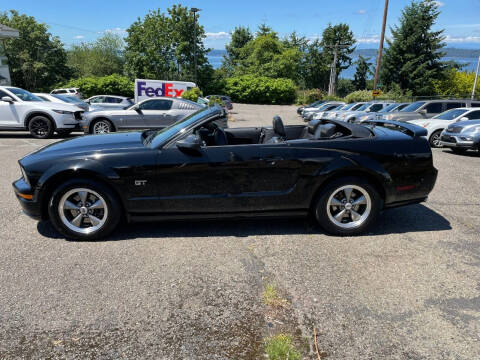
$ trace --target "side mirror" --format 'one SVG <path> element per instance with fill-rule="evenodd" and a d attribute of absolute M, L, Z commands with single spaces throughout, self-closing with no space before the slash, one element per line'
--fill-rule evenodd
<path fill-rule="evenodd" d="M 10 103 L 10 104 L 14 102 L 13 98 L 9 96 L 3 96 L 1 99 L 2 101 Z"/>
<path fill-rule="evenodd" d="M 458 122 L 463 121 L 467 121 L 470 119 L 466 117 L 462 117 L 458 120 L 456 121 Z"/>
<path fill-rule="evenodd" d="M 370 109 L 366 109 L 365 112 L 368 113 L 372 111 Z"/>
<path fill-rule="evenodd" d="M 176 146 L 183 152 L 192 154 L 199 155 L 202 146 L 202 142 L 200 138 L 198 136 L 191 134 L 184 139 L 176 142 Z"/>
<path fill-rule="evenodd" d="M 84 100 L 85 103 L 90 104 L 90 100 Z"/>
<path fill-rule="evenodd" d="M 419 111 L 419 114 L 426 115 L 427 114 L 427 110 L 425 109 L 423 109 Z"/>

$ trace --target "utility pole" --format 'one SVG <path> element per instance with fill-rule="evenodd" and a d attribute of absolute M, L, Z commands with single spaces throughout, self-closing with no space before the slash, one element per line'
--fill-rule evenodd
<path fill-rule="evenodd" d="M 194 76 L 196 86 L 197 84 L 197 44 L 196 25 L 196 13 L 200 11 L 201 11 L 201 9 L 195 8 L 191 8 L 192 13 L 193 11 L 194 21 Z"/>
<path fill-rule="evenodd" d="M 373 91 L 377 90 L 377 87 L 380 69 L 382 56 L 383 52 L 384 39 L 388 10 L 389 0 L 385 0 L 384 14 L 383 17 L 382 30 L 380 40 L 379 49 L 377 59 L 376 69 L 375 74 Z"/>
<path fill-rule="evenodd" d="M 471 100 L 474 100 L 475 96 L 477 82 L 479 73 L 480 63 L 480 55 L 477 64 L 476 73 L 474 82 L 472 92 Z"/>

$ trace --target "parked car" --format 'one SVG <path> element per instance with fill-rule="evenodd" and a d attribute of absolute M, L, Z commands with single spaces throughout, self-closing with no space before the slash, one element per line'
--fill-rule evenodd
<path fill-rule="evenodd" d="M 0 130 L 28 130 L 33 137 L 42 139 L 51 137 L 55 131 L 61 135 L 66 135 L 79 128 L 79 120 L 83 111 L 76 106 L 71 104 L 46 102 L 29 92 L 20 88 L 8 86 L 0 86 Z"/>
<path fill-rule="evenodd" d="M 133 99 L 128 97 L 111 95 L 96 95 L 98 96 L 93 96 L 85 100 L 85 102 L 98 108 L 102 108 L 107 110 L 110 109 L 124 109 L 133 105 L 134 103 Z"/>
<path fill-rule="evenodd" d="M 197 102 L 199 104 L 205 107 L 208 106 L 209 106 L 210 101 L 207 99 L 202 97 L 198 97 Z"/>
<path fill-rule="evenodd" d="M 284 126 L 279 116 L 274 118 L 272 127 L 259 127 L 223 129 L 216 124 L 224 121 L 227 112 L 218 105 L 204 108 L 161 131 L 130 132 L 81 137 L 47 146 L 19 160 L 23 176 L 12 185 L 24 212 L 35 218 L 49 219 L 57 230 L 68 238 L 87 240 L 103 238 L 110 234 L 124 218 L 130 221 L 145 221 L 262 216 L 305 216 L 309 214 L 329 233 L 337 235 L 355 235 L 366 231 L 375 221 L 383 209 L 425 201 L 436 181 L 437 171 L 433 166 L 432 152 L 424 136 L 427 130 L 411 124 L 377 121 L 369 127 L 337 121 L 320 121 L 316 124 Z"/>
<path fill-rule="evenodd" d="M 50 94 L 57 94 L 69 96 L 75 96 L 81 99 L 83 96 L 81 93 L 79 88 L 62 88 L 60 89 L 55 89 L 50 92 Z"/>
<path fill-rule="evenodd" d="M 84 113 L 80 122 L 84 133 L 99 134 L 122 130 L 141 129 L 157 129 L 164 128 L 180 120 L 203 107 L 202 105 L 182 98 L 162 97 L 157 97 L 142 101 L 123 110 L 103 110 L 88 112 Z"/>
<path fill-rule="evenodd" d="M 225 108 L 230 111 L 231 110 L 233 110 L 233 103 L 230 97 L 229 96 L 221 95 L 209 95 L 205 97 L 205 98 L 209 100 L 213 97 L 221 98 L 219 99 L 225 104 Z"/>
<path fill-rule="evenodd" d="M 390 113 L 396 112 L 401 110 L 410 104 L 411 103 L 393 103 L 376 112 L 370 113 L 363 114 L 365 115 L 359 117 L 355 122 L 356 123 L 361 123 L 367 121 L 378 119 L 382 119 L 383 115 Z"/>
<path fill-rule="evenodd" d="M 301 115 L 304 109 L 307 108 L 316 107 L 328 101 L 326 100 L 318 100 L 310 104 L 301 106 L 297 108 L 297 114 Z"/>
<path fill-rule="evenodd" d="M 334 101 L 328 101 L 315 107 L 307 108 L 304 109 L 302 113 L 302 117 L 305 122 L 312 120 L 315 114 L 320 112 L 329 111 L 339 106 L 340 105 L 344 105 L 345 103 L 344 102 Z"/>
<path fill-rule="evenodd" d="M 392 104 L 392 102 L 384 101 L 373 101 L 364 104 L 355 111 L 348 111 L 341 114 L 339 118 L 340 120 L 353 123 L 358 121 L 361 117 L 372 113 L 376 113 L 381 110 L 384 109 Z"/>
<path fill-rule="evenodd" d="M 313 116 L 313 119 L 337 119 L 338 116 L 343 113 L 349 111 L 353 111 L 357 109 L 362 106 L 365 102 L 360 102 L 356 103 L 353 103 L 342 105 L 329 111 L 321 112 L 318 113 Z"/>
<path fill-rule="evenodd" d="M 427 138 L 432 148 L 433 147 L 440 147 L 440 139 L 442 131 L 450 125 L 460 121 L 476 120 L 480 120 L 480 108 L 460 108 L 456 109 L 452 109 L 435 116 L 429 119 L 411 120 L 407 122 L 424 127 L 427 131 Z"/>
<path fill-rule="evenodd" d="M 407 106 L 398 112 L 386 114 L 382 116 L 382 119 L 387 120 L 404 121 L 420 119 L 428 119 L 445 111 L 456 108 L 469 107 L 480 107 L 480 101 L 462 100 L 426 100 L 415 102 Z"/>
<path fill-rule="evenodd" d="M 469 150 L 476 150 L 480 153 L 480 120 L 470 120 L 468 121 L 461 121 L 450 125 L 441 133 L 440 142 L 441 146 L 449 148 L 456 153 L 463 153 Z"/>
<path fill-rule="evenodd" d="M 65 103 L 74 105 L 84 111 L 92 111 L 96 109 L 95 107 L 91 106 L 85 102 L 76 97 L 72 96 L 68 96 L 55 94 L 39 93 L 34 93 L 34 95 L 38 97 L 44 101 L 58 103 Z"/>

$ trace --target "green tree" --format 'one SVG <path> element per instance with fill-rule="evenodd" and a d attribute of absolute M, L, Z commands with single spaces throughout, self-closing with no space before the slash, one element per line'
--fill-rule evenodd
<path fill-rule="evenodd" d="M 472 91 L 475 78 L 475 72 L 462 72 L 454 68 L 449 70 L 446 74 L 445 78 L 441 80 L 435 80 L 433 83 L 434 91 L 436 95 L 443 95 L 459 97 L 469 97 Z M 480 81 L 477 80 L 477 86 L 475 95 L 480 97 Z"/>
<path fill-rule="evenodd" d="M 278 36 L 277 32 L 273 31 L 273 29 L 265 24 L 266 23 L 262 23 L 258 28 L 258 29 L 256 33 L 256 37 L 268 35 L 272 35 L 277 38 L 278 38 Z"/>
<path fill-rule="evenodd" d="M 355 49 L 355 39 L 353 33 L 347 24 L 340 23 L 342 24 L 333 25 L 329 24 L 322 34 L 321 47 L 322 45 L 325 59 L 328 63 L 332 63 L 334 59 L 335 48 L 337 52 L 337 77 L 341 72 L 341 71 L 350 67 L 352 63 L 352 59 L 351 55 Z"/>
<path fill-rule="evenodd" d="M 234 70 L 239 64 L 240 60 L 244 60 L 244 53 L 242 50 L 248 43 L 254 39 L 254 37 L 249 28 L 240 26 L 241 27 L 236 27 L 231 35 L 230 43 L 225 46 L 227 54 L 224 55 L 224 59 L 222 67 L 229 75 L 232 75 Z"/>
<path fill-rule="evenodd" d="M 78 45 L 73 45 L 71 50 L 68 53 L 68 64 L 75 70 L 75 74 L 80 77 L 91 76 L 105 76 L 113 74 L 119 74 L 123 73 L 124 60 L 122 54 L 124 43 L 123 38 L 116 34 L 110 33 L 106 33 L 92 43 L 82 43 Z"/>
<path fill-rule="evenodd" d="M 317 39 L 308 44 L 307 50 L 303 53 L 303 60 L 301 69 L 302 77 L 304 80 L 306 88 L 319 88 L 323 90 L 327 89 L 330 72 L 330 64 L 322 49 L 321 42 Z"/>
<path fill-rule="evenodd" d="M 441 50 L 444 46 L 443 30 L 437 31 L 431 30 L 437 19 L 439 12 L 437 3 L 430 0 L 424 0 L 419 2 L 413 2 L 403 9 L 399 25 L 391 28 L 392 38 L 387 40 L 388 47 L 385 51 L 381 74 L 381 83 L 388 88 L 393 84 L 398 84 L 402 90 L 411 90 L 414 95 L 432 95 L 434 91 L 433 82 L 443 77 L 446 64 L 440 60 L 444 54 Z"/>
<path fill-rule="evenodd" d="M 9 13 L 5 12 L 0 13 L 0 23 L 19 30 L 19 38 L 10 39 L 4 40 L 4 52 L 8 62 L 13 85 L 33 91 L 49 91 L 56 83 L 63 82 L 71 77 L 72 71 L 67 65 L 67 55 L 59 38 L 50 34 L 46 25 L 38 22 L 33 17 L 18 13 L 18 12 L 11 9 Z"/>
<path fill-rule="evenodd" d="M 370 58 L 366 58 L 360 55 L 356 63 L 356 71 L 354 75 L 353 85 L 355 90 L 363 90 L 367 89 L 367 84 L 368 76 L 372 74 L 370 68 L 372 64 L 369 62 Z"/>

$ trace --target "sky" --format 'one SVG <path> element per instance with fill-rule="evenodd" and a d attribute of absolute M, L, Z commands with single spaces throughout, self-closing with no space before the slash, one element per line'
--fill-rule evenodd
<path fill-rule="evenodd" d="M 116 0 L 83 0 L 79 1 L 41 0 L 26 0 L 14 2 L 6 0 L 0 0 L 0 9 L 14 9 L 22 13 L 33 16 L 39 21 L 48 24 L 51 33 L 58 36 L 67 46 L 84 41 L 93 41 L 107 31 L 125 35 L 128 26 L 139 17 L 143 17 L 149 10 L 158 8 L 165 10 L 173 4 L 179 4 L 189 7 L 196 7 L 201 9 L 199 22 L 204 26 L 207 36 L 205 43 L 208 48 L 223 49 L 235 27 L 241 25 L 254 30 L 262 23 L 266 23 L 282 36 L 294 31 L 311 39 L 321 36 L 323 29 L 330 23 L 334 24 L 342 22 L 349 25 L 357 39 L 359 48 L 378 48 L 384 4 L 385 0 L 302 0 L 294 2 L 290 0 L 247 0 L 235 1 L 191 0 L 185 1 L 155 0 Z M 454 47 L 480 49 L 480 0 L 442 0 L 437 2 L 441 11 L 436 28 L 445 30 L 447 46 Z M 390 0 L 387 27 L 396 24 L 403 8 L 411 0 Z"/>

